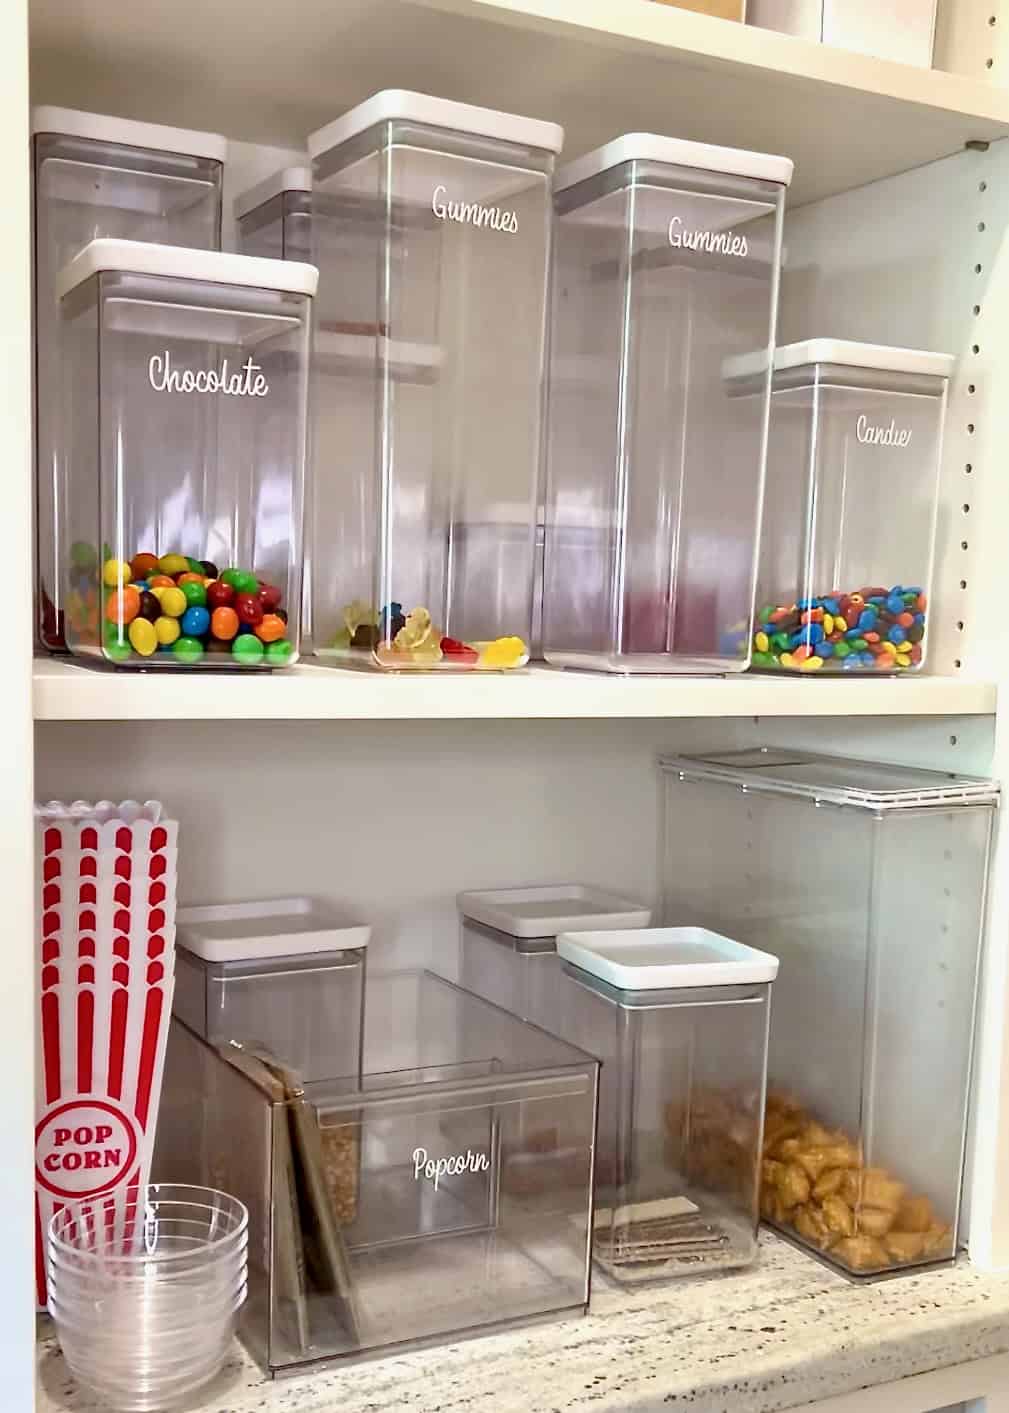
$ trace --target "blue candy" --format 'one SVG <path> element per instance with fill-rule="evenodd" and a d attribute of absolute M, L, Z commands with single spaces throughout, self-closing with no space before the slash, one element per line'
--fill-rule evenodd
<path fill-rule="evenodd" d="M 820 643 L 825 637 L 824 630 L 821 624 L 817 623 L 811 623 L 804 628 L 804 632 L 806 636 L 806 641 L 814 645 Z"/>
<path fill-rule="evenodd" d="M 833 657 L 835 645 L 828 641 L 819 641 L 817 648 L 817 652 L 821 657 L 826 658 Z"/>
<path fill-rule="evenodd" d="M 140 591 L 148 590 L 149 584 L 147 580 L 136 580 L 131 582 L 131 586 L 136 588 Z"/>
<path fill-rule="evenodd" d="M 903 613 L 905 607 L 903 597 L 895 593 L 886 600 L 886 607 L 889 612 L 895 615 Z"/>
<path fill-rule="evenodd" d="M 191 605 L 181 617 L 181 628 L 183 634 L 190 637 L 199 638 L 203 636 L 209 631 L 210 623 L 210 613 L 206 608 L 200 605 Z"/>
<path fill-rule="evenodd" d="M 799 611 L 806 611 L 818 606 L 818 600 L 811 598 L 798 600 L 796 606 Z"/>
<path fill-rule="evenodd" d="M 862 629 L 859 627 L 855 627 L 845 632 L 844 636 L 847 641 L 853 641 L 862 636 Z"/>
<path fill-rule="evenodd" d="M 914 624 L 924 624 L 925 618 L 925 614 L 922 612 L 916 612 L 913 617 L 914 617 Z"/>
<path fill-rule="evenodd" d="M 822 605 L 826 612 L 829 612 L 832 616 L 836 616 L 840 614 L 840 606 L 838 600 L 831 598 L 825 598 Z"/>
<path fill-rule="evenodd" d="M 891 642 L 895 644 L 899 644 L 905 641 L 906 637 L 906 631 L 899 625 L 893 625 L 889 630 L 888 637 Z"/>
<path fill-rule="evenodd" d="M 877 618 L 877 613 L 872 609 L 864 609 L 860 615 L 858 621 L 858 628 L 863 631 L 872 630 Z"/>
<path fill-rule="evenodd" d="M 789 651 L 793 650 L 801 645 L 805 640 L 805 634 L 803 629 L 790 635 L 789 640 Z"/>
<path fill-rule="evenodd" d="M 861 653 L 859 656 L 861 664 L 865 666 L 872 666 L 876 660 L 871 652 L 866 651 Z"/>

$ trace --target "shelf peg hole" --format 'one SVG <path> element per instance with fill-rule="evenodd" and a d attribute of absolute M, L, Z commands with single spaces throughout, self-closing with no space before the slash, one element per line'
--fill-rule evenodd
<path fill-rule="evenodd" d="M 987 189 L 987 182 L 983 179 L 979 181 L 978 190 L 981 192 L 985 192 Z"/>
<path fill-rule="evenodd" d="M 986 229 L 986 224 L 983 220 L 978 222 L 977 227 L 978 232 L 984 232 Z"/>
<path fill-rule="evenodd" d="M 982 264 L 976 262 L 974 269 L 976 274 L 980 274 L 982 271 Z"/>
<path fill-rule="evenodd" d="M 972 352 L 975 356 L 980 352 L 980 348 L 978 344 L 972 344 Z"/>
<path fill-rule="evenodd" d="M 967 581 L 964 579 L 960 579 L 960 590 L 966 590 L 967 586 Z"/>
<path fill-rule="evenodd" d="M 955 734 L 951 734 L 949 738 L 949 745 L 954 746 L 958 744 L 958 736 Z"/>
<path fill-rule="evenodd" d="M 964 629 L 964 621 L 960 620 L 956 624 L 958 631 L 962 632 Z"/>
<path fill-rule="evenodd" d="M 965 540 L 961 540 L 961 549 L 965 552 L 968 548 L 968 542 Z"/>
<path fill-rule="evenodd" d="M 962 507 L 963 513 L 966 514 L 970 512 L 970 504 L 965 502 Z"/>
<path fill-rule="evenodd" d="M 976 391 L 976 385 L 970 382 L 967 389 L 969 394 L 974 394 Z"/>
<path fill-rule="evenodd" d="M 973 434 L 975 430 L 975 424 L 969 422 L 966 427 L 968 434 Z"/>
<path fill-rule="evenodd" d="M 965 474 L 970 475 L 973 470 L 973 464 L 969 462 L 965 464 Z"/>

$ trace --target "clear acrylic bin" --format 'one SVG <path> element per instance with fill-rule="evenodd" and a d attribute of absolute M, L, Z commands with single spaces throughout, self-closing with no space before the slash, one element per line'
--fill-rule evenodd
<path fill-rule="evenodd" d="M 355 923 L 325 904 L 301 897 L 263 902 L 186 907 L 178 909 L 176 976 L 173 1013 L 204 1039 L 218 1046 L 234 1041 L 267 1051 L 307 1080 L 361 1072 L 366 955 L 371 928 Z"/>
<path fill-rule="evenodd" d="M 935 538 L 942 439 L 948 381 L 955 363 L 951 356 L 833 340 L 816 340 L 779 349 L 775 357 L 768 457 L 752 666 L 760 670 L 847 673 L 916 671 L 924 665 L 927 642 L 927 617 Z M 880 515 L 880 486 L 899 515 Z"/>
<path fill-rule="evenodd" d="M 550 232 L 550 180 L 563 132 L 552 124 L 409 93 L 384 91 L 313 136 L 313 256 L 321 275 L 315 370 L 312 644 L 315 651 L 340 661 L 392 669 L 507 669 L 525 665 L 530 649 Z"/>
<path fill-rule="evenodd" d="M 932 66 L 937 10 L 936 0 L 889 0 L 886 5 L 873 4 L 871 0 L 748 0 L 746 22 L 856 52 L 927 68 Z"/>
<path fill-rule="evenodd" d="M 310 262 L 312 258 L 311 242 L 312 220 L 312 175 L 309 166 L 284 168 L 235 199 L 234 208 L 239 253 L 260 257 Z"/>
<path fill-rule="evenodd" d="M 673 928 L 607 932 L 563 932 L 557 940 L 567 994 L 562 999 L 564 1035 L 572 1043 L 590 1044 L 601 1060 L 594 1256 L 611 1277 L 628 1282 L 745 1266 L 756 1256 L 761 1133 L 763 1120 L 771 985 L 777 972 L 777 959 L 702 928 Z"/>
<path fill-rule="evenodd" d="M 583 1313 L 588 1301 L 597 1061 L 431 973 L 392 973 L 368 978 L 365 1077 L 335 1078 L 293 1091 L 248 1055 L 215 1051 L 178 1021 L 173 1022 L 156 1165 L 161 1175 L 196 1171 L 226 1179 L 250 1211 L 249 1295 L 243 1334 L 254 1354 L 275 1373 L 334 1358 L 350 1359 L 480 1333 L 544 1316 Z"/>
<path fill-rule="evenodd" d="M 555 192 L 555 262 L 547 478 L 544 620 L 544 656 L 555 665 L 628 673 L 731 672 L 747 667 L 764 464 L 769 375 L 756 399 L 735 398 L 722 373 L 725 359 L 774 344 L 784 194 L 793 170 L 788 159 L 634 133 L 568 165 L 559 172 Z"/>
<path fill-rule="evenodd" d="M 460 976 L 463 987 L 526 1020 L 563 1037 L 563 999 L 569 992 L 562 979 L 555 941 L 560 932 L 647 927 L 652 919 L 649 908 L 580 883 L 464 892 L 457 899 L 460 918 Z"/>
<path fill-rule="evenodd" d="M 956 1252 L 980 941 L 997 785 L 950 774 L 776 749 L 665 759 L 667 849 L 664 876 L 666 916 L 718 928 L 781 958 L 772 1018 L 761 1210 L 766 1220 L 822 1256 L 848 1276 L 874 1276 L 951 1259 Z"/>
<path fill-rule="evenodd" d="M 310 312 L 317 271 L 303 264 L 102 239 L 88 245 L 59 276 L 65 406 L 60 523 L 67 645 L 72 652 L 130 667 L 284 667 L 298 656 L 301 548 Z"/>
<path fill-rule="evenodd" d="M 221 236 L 221 190 L 226 141 L 219 136 L 47 106 L 32 111 L 34 202 L 34 278 L 37 621 L 41 645 L 53 650 L 65 650 L 64 607 L 60 601 L 63 550 L 59 540 L 59 479 L 61 386 L 60 315 L 55 283 L 60 270 L 95 237 L 116 237 L 203 249 L 219 249 Z"/>

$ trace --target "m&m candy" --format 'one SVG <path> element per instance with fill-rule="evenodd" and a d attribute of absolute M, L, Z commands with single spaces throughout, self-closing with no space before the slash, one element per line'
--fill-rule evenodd
<path fill-rule="evenodd" d="M 753 639 L 752 666 L 762 670 L 796 670 L 804 672 L 903 672 L 921 665 L 926 627 L 926 597 L 920 587 L 863 585 L 849 591 L 835 590 L 829 594 L 782 604 L 766 604 L 760 611 Z"/>

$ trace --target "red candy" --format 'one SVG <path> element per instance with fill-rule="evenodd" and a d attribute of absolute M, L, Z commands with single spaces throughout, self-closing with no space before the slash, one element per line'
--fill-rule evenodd
<path fill-rule="evenodd" d="M 211 613 L 218 608 L 230 606 L 235 596 L 235 592 L 232 586 L 217 579 L 207 586 L 206 594 L 207 606 Z"/>
<path fill-rule="evenodd" d="M 235 596 L 233 606 L 241 623 L 254 627 L 262 622 L 264 615 L 263 607 L 257 595 L 252 593 L 240 593 Z"/>
<path fill-rule="evenodd" d="M 441 651 L 445 657 L 451 658 L 459 662 L 476 663 L 479 657 L 478 652 L 464 643 L 448 637 L 443 637 L 440 642 Z"/>
<path fill-rule="evenodd" d="M 282 591 L 275 586 L 261 582 L 257 595 L 265 614 L 272 614 L 282 601 Z"/>

